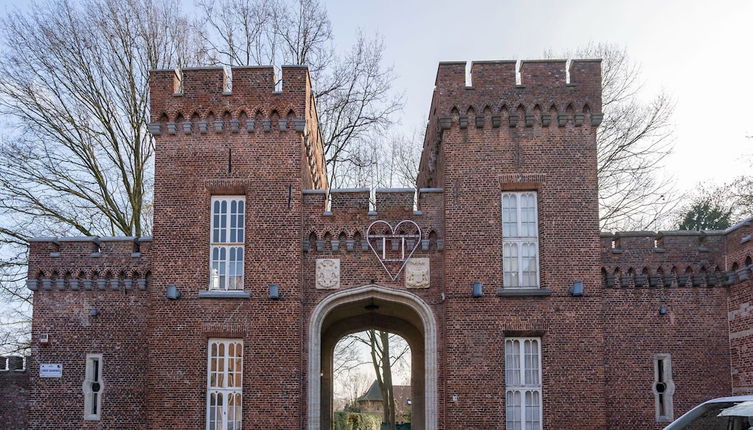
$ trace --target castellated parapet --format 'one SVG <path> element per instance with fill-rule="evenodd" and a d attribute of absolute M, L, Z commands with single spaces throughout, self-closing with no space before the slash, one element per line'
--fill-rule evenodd
<path fill-rule="evenodd" d="M 524 61 L 483 61 L 471 63 L 468 81 L 466 77 L 467 62 L 443 62 L 439 64 L 425 137 L 418 182 L 419 186 L 432 187 L 441 184 L 444 159 L 440 144 L 444 132 L 454 127 L 463 130 L 496 130 L 497 134 L 523 133 L 527 129 L 536 132 L 558 133 L 565 127 L 587 128 L 598 127 L 603 119 L 601 100 L 601 60 L 528 60 Z"/>
<path fill-rule="evenodd" d="M 151 275 L 150 264 L 151 237 L 87 237 L 47 238 L 41 237 L 30 240 L 29 275 L 27 279 L 27 289 L 34 291 L 68 290 L 73 291 L 100 290 L 105 291 L 141 291 L 146 290 Z"/>
<path fill-rule="evenodd" d="M 280 141 L 285 133 L 300 133 L 305 161 L 304 171 L 307 180 L 313 188 L 326 188 L 327 181 L 324 164 L 324 154 L 314 98 L 307 66 L 281 66 L 282 77 L 278 79 L 272 66 L 249 66 L 228 68 L 218 67 L 153 70 L 150 75 L 151 121 L 149 129 L 152 134 L 159 137 L 158 143 L 178 142 L 187 143 L 190 137 L 201 139 L 250 140 L 257 142 L 272 139 Z"/>
<path fill-rule="evenodd" d="M 644 287 L 715 287 L 728 286 L 749 280 L 753 275 L 753 245 L 750 220 L 745 220 L 725 230 L 719 231 L 643 231 L 608 233 L 601 233 L 602 282 L 606 288 Z"/>
<path fill-rule="evenodd" d="M 304 190 L 304 233 L 302 245 L 304 252 L 342 252 L 345 256 L 349 252 L 370 251 L 365 231 L 372 222 L 379 220 L 395 223 L 404 220 L 412 220 L 421 228 L 422 236 L 417 248 L 417 252 L 431 252 L 442 251 L 444 247 L 443 216 L 443 190 L 436 188 L 413 189 L 409 188 L 378 188 L 373 191 L 367 188 L 355 188 L 351 189 L 331 189 L 328 194 L 325 190 Z"/>

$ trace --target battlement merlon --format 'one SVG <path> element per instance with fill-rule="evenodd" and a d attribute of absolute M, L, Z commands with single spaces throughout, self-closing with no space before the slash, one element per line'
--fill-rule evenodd
<path fill-rule="evenodd" d="M 311 86 L 308 68 L 304 66 L 282 66 L 281 91 L 276 91 L 276 78 L 273 66 L 250 66 L 232 68 L 214 67 L 156 70 L 150 71 L 151 122 L 157 123 L 166 118 L 168 122 L 177 122 L 179 115 L 187 121 L 196 115 L 201 119 L 206 119 L 210 113 L 220 120 L 226 111 L 236 120 L 243 114 L 253 120 L 258 112 L 266 119 L 271 117 L 274 110 L 282 120 L 288 120 L 288 115 L 291 111 L 297 120 L 304 120 L 307 116 L 307 110 L 310 100 Z"/>

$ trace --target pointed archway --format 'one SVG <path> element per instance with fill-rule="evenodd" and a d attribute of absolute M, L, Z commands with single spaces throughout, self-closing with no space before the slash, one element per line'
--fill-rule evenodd
<path fill-rule="evenodd" d="M 437 359 L 437 329 L 434 315 L 429 306 L 418 296 L 409 292 L 375 285 L 367 285 L 338 292 L 327 297 L 316 306 L 310 317 L 308 331 L 308 355 L 307 404 L 308 430 L 327 430 L 330 422 L 332 410 L 332 354 L 337 340 L 349 333 L 369 328 L 375 328 L 396 333 L 407 339 L 412 351 L 412 373 L 411 380 L 413 404 L 413 429 L 424 430 L 436 430 L 438 418 Z"/>

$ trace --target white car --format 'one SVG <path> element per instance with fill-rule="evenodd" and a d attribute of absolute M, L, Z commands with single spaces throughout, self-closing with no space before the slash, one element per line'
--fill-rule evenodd
<path fill-rule="evenodd" d="M 739 396 L 719 398 L 707 401 L 697 406 L 667 426 L 664 430 L 753 430 L 753 395 Z"/>

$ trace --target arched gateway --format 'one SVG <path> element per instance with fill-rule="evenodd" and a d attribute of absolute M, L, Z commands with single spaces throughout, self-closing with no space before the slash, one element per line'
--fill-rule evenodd
<path fill-rule="evenodd" d="M 344 335 L 370 328 L 375 328 L 394 332 L 404 337 L 410 346 L 412 354 L 411 380 L 413 407 L 413 429 L 436 430 L 438 419 L 437 367 L 437 330 L 435 317 L 429 306 L 418 296 L 409 292 L 375 285 L 367 285 L 335 293 L 322 300 L 311 313 L 308 329 L 308 386 L 307 405 L 309 430 L 320 430 L 329 428 L 331 422 L 332 404 L 332 360 L 335 343 Z"/>

